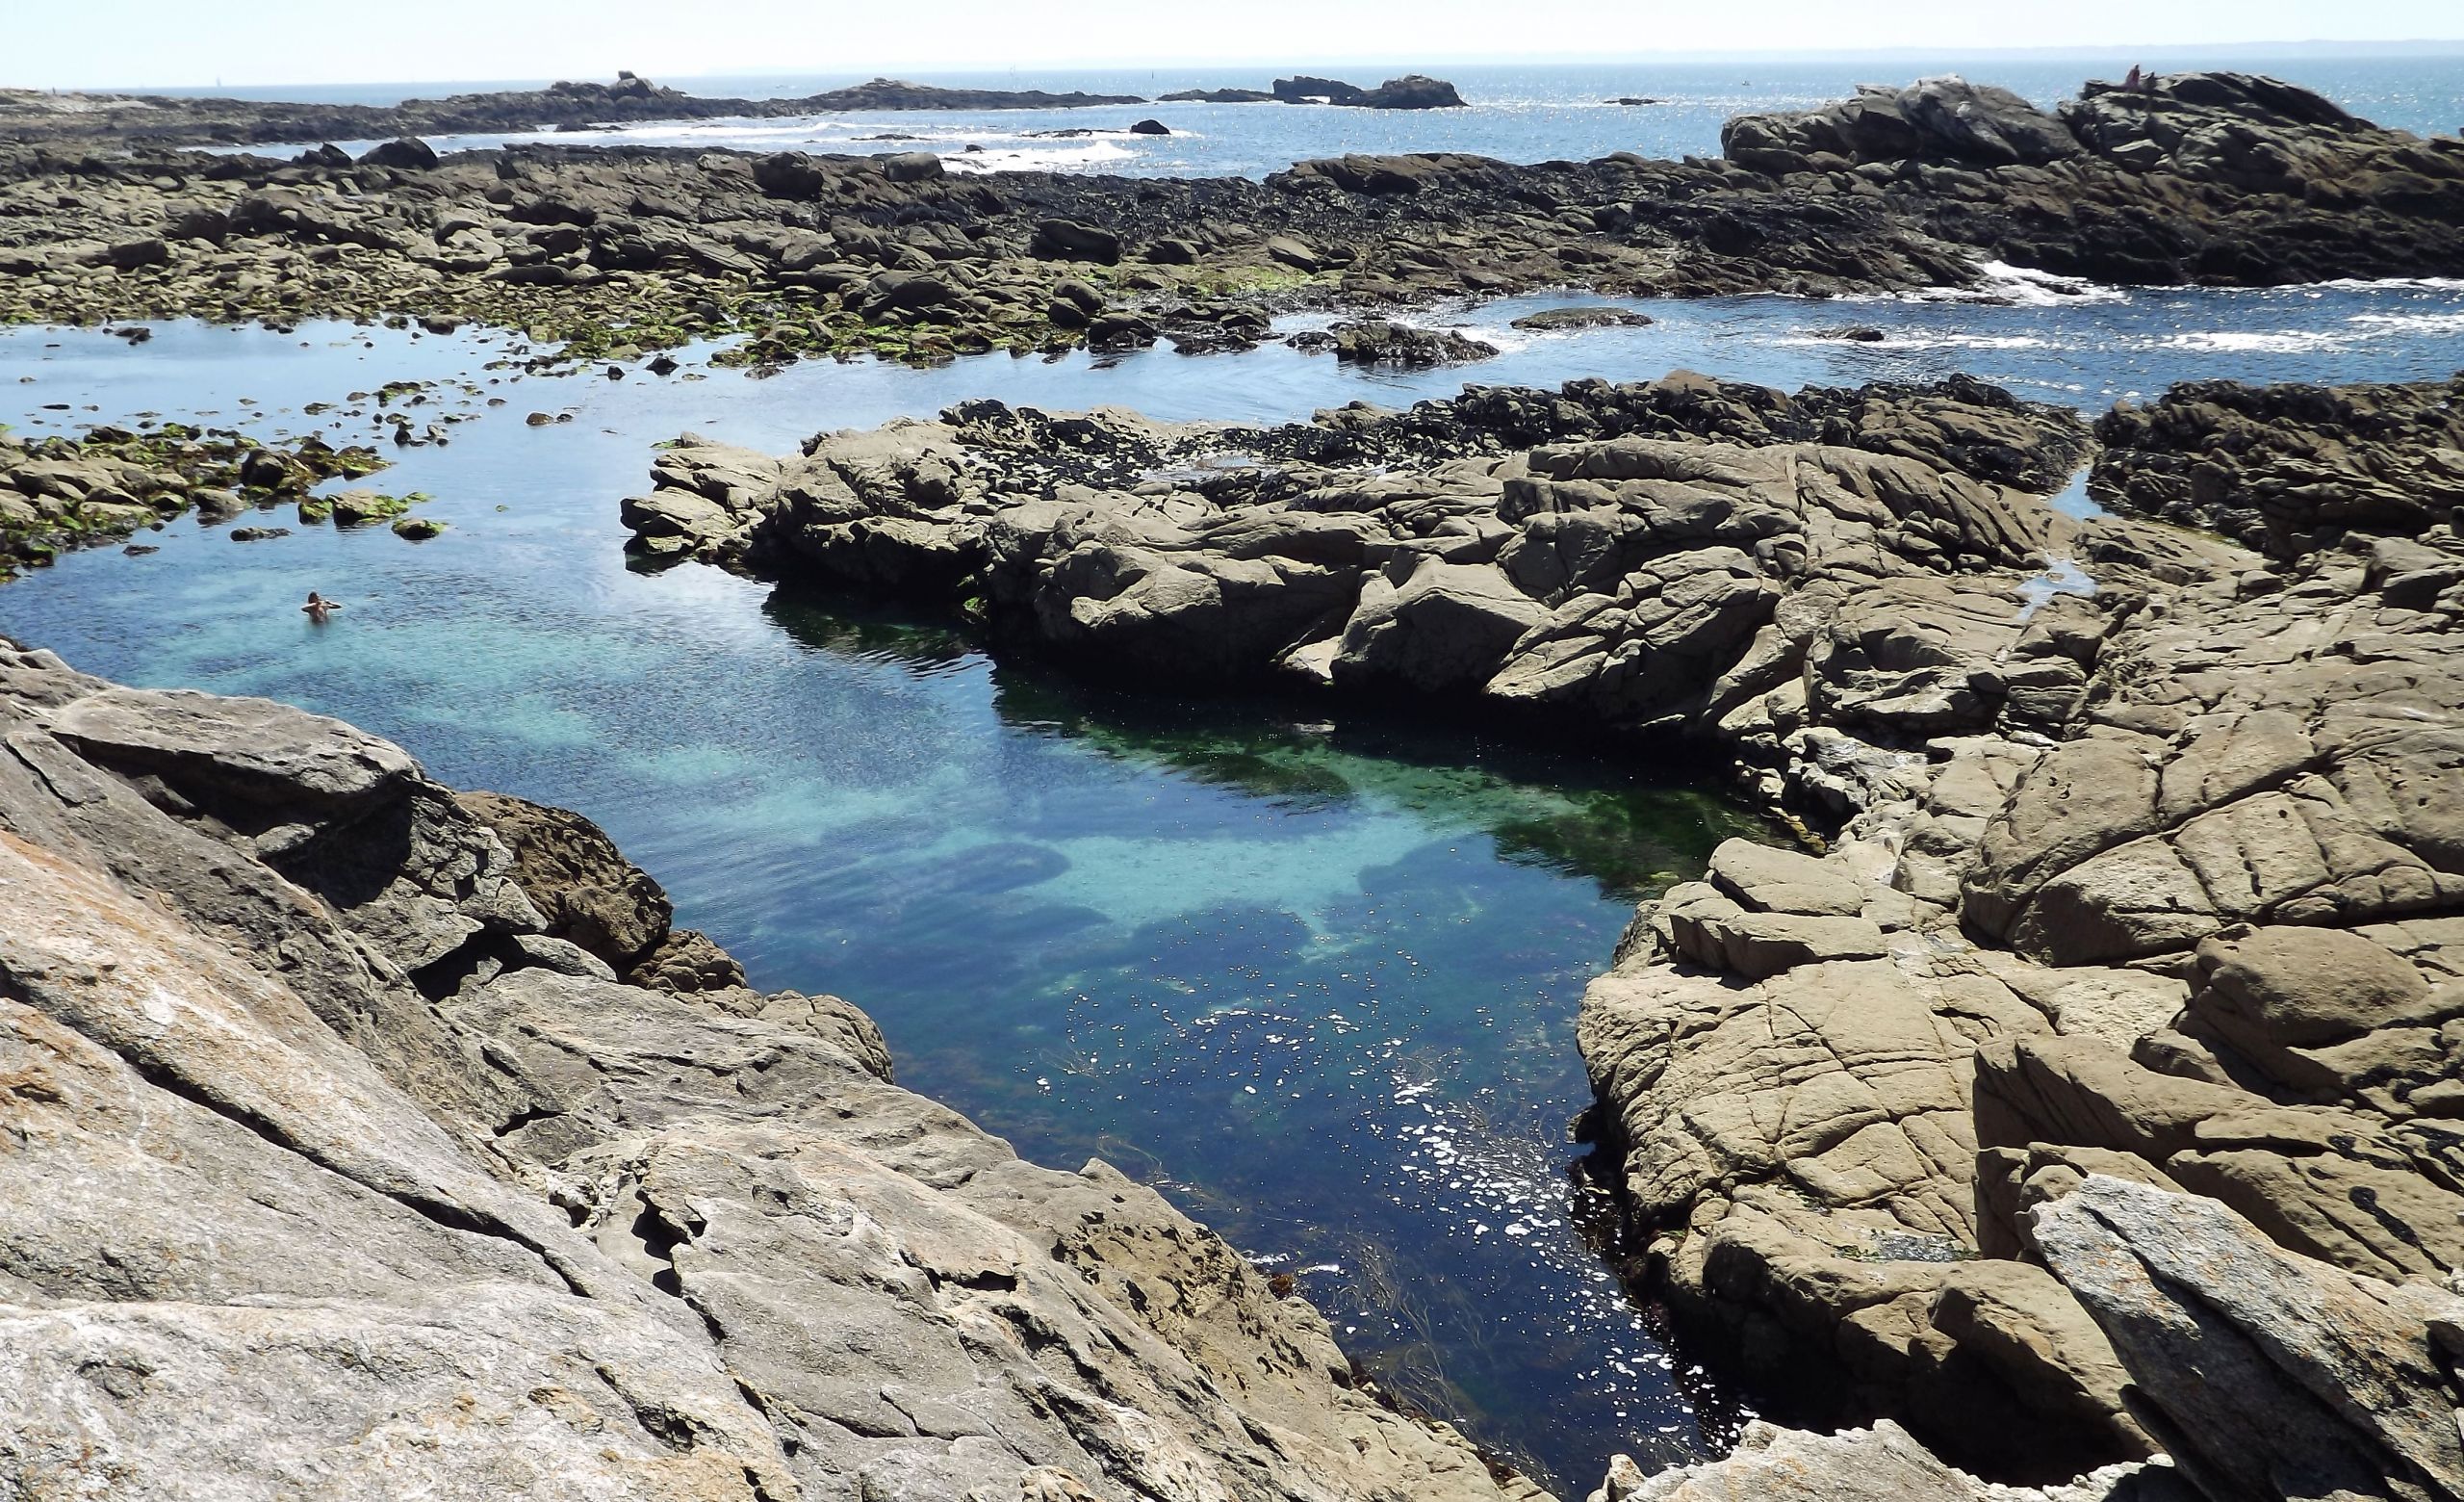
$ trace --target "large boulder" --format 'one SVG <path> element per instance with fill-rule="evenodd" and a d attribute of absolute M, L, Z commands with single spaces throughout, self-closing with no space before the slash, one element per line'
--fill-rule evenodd
<path fill-rule="evenodd" d="M 2459 1440 L 2459 1394 L 2451 1374 L 2464 1348 L 2464 1303 L 2439 1287 L 2359 1278 L 2286 1253 L 2216 1202 L 2092 1174 L 2067 1192 L 2030 1212 L 2035 1249 L 2102 1325 L 2132 1376 L 2131 1406 L 2164 1441 L 2174 1462 L 2212 1498 L 2451 1497 L 2464 1491 L 2464 1440 Z"/>

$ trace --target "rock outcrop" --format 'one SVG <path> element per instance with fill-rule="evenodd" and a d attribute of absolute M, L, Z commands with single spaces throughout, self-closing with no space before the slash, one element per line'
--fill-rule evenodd
<path fill-rule="evenodd" d="M 435 136 L 567 131 L 631 123 L 799 117 L 856 111 L 962 110 L 1046 110 L 1144 103 L 1136 95 L 943 88 L 880 78 L 847 88 L 801 97 L 743 98 L 696 95 L 625 72 L 612 83 L 562 81 L 542 89 L 452 95 L 442 99 L 408 99 L 395 105 L 302 104 L 229 97 L 48 93 L 0 90 L 0 140 L 130 142 L 152 144 L 237 144 L 327 141 L 414 138 Z M 377 160 L 381 166 L 432 167 L 435 153 L 427 151 L 424 160 Z"/>
<path fill-rule="evenodd" d="M 2015 719 L 2054 724 L 2066 704 L 2059 640 L 2024 622 L 2014 587 L 2069 536 L 2066 519 L 2005 487 L 2031 479 L 2050 490 L 2081 449 L 2076 419 L 1968 384 L 1784 394 L 1681 376 L 1640 387 L 1580 382 L 1558 393 L 1482 389 L 1397 415 L 1355 407 L 1275 430 L 1154 424 L 1118 412 L 1068 417 L 973 401 L 934 422 L 820 437 L 788 462 L 686 439 L 660 455 L 653 494 L 625 505 L 635 550 L 975 610 L 1000 645 L 1038 649 L 1102 672 L 1168 673 L 1181 684 L 1287 678 L 1369 693 L 1445 696 L 1622 730 L 1694 728 L 1746 763 L 1769 801 L 1802 795 L 1850 808 L 1913 778 L 1924 739 Z M 1842 755 L 1844 724 L 1859 725 L 1876 749 Z M 2014 690 L 2004 658 L 2032 664 Z"/>
<path fill-rule="evenodd" d="M 265 702 L 117 688 L 14 646 L 0 652 L 0 1489 L 23 1495 L 581 1495 L 652 1498 L 1531 1498 L 1448 1429 L 1402 1416 L 1356 1380 L 1322 1319 L 1154 1194 L 1098 1161 L 1071 1174 L 1031 1166 L 953 1112 L 893 1086 L 872 1024 L 835 997 L 752 991 L 731 967 L 715 985 L 654 987 L 675 941 L 664 897 L 583 819 L 507 798 L 444 790 L 399 749 L 335 722 Z"/>
<path fill-rule="evenodd" d="M 1341 80 L 1306 75 L 1276 79 L 1268 97 L 1284 102 L 1299 104 L 1322 103 L 1347 107 L 1390 110 L 1418 110 L 1466 107 L 1453 84 L 1417 73 L 1388 80 L 1374 88 L 1363 88 Z"/>
<path fill-rule="evenodd" d="M 2411 603 L 2424 589 L 2433 598 L 2452 581 L 2422 577 L 2391 582 L 2439 563 L 2415 538 L 2426 530 L 2451 526 L 2464 498 L 2464 376 L 2448 381 L 2408 384 L 2249 386 L 2228 381 L 2184 382 L 2147 405 L 2124 404 L 2098 421 L 2098 436 L 2105 445 L 2090 479 L 2090 494 L 2110 505 L 2217 532 L 2277 557 L 2288 557 L 2356 535 L 2368 539 L 2400 602 Z"/>
<path fill-rule="evenodd" d="M 1792 185 L 1827 179 L 1835 192 L 1877 194 L 1908 205 L 1935 234 L 1993 248 L 2006 260 L 2057 272 L 2118 282 L 2258 283 L 2324 280 L 2346 275 L 2418 275 L 2455 257 L 2457 225 L 2464 224 L 2464 141 L 2381 129 L 2311 91 L 2272 78 L 2202 71 L 2155 78 L 2135 91 L 2095 83 L 2050 114 L 2007 91 L 1944 76 L 1901 89 L 1867 88 L 1854 99 L 1808 113 L 1738 117 L 1723 130 L 1723 148 L 1732 161 Z"/>
<path fill-rule="evenodd" d="M 2202 385 L 2101 423 L 2107 493 L 2246 534 L 2271 554 L 2124 519 L 2089 522 L 2076 546 L 2097 591 L 2039 609 L 1991 667 L 2033 721 L 1933 738 L 1895 794 L 1868 798 L 1824 858 L 1724 847 L 1707 877 L 1647 906 L 1585 1004 L 1580 1039 L 1602 1104 L 1597 1124 L 1662 1288 L 1685 1318 L 1728 1334 L 1745 1366 L 1799 1379 L 1800 1418 L 1898 1417 L 1950 1461 L 2007 1479 L 2061 1481 L 2081 1464 L 2164 1449 L 2210 1498 L 2459 1495 L 2449 1281 L 2464 1263 L 2464 1190 L 2451 1120 L 2461 1100 L 2464 800 L 2464 575 L 2450 509 L 2341 504 L 2347 483 L 2440 473 L 2445 387 L 2246 393 Z"/>

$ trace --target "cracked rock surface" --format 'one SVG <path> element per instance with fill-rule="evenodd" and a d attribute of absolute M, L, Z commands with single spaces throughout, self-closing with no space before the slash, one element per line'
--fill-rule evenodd
<path fill-rule="evenodd" d="M 1898 794 L 1866 801 L 1822 859 L 1725 846 L 1707 878 L 1647 905 L 1585 1005 L 1581 1036 L 1630 1217 L 1654 1238 L 1646 1262 L 1682 1312 L 1730 1340 L 1743 1364 L 1804 1379 L 1804 1416 L 1897 1419 L 1948 1459 L 2005 1480 L 2064 1483 L 2088 1464 L 2168 1453 L 2166 1482 L 2216 1498 L 2464 1495 L 2451 1347 L 2464 1246 L 2464 594 L 2448 458 L 2453 396 L 2445 382 L 2411 387 L 2246 389 L 2202 383 L 2099 424 L 2115 499 L 2261 543 L 2266 553 L 2118 516 L 2089 522 L 2078 544 L 2096 594 L 2047 605 L 1993 661 L 2010 684 L 2031 639 L 2068 667 L 2046 718 L 1924 739 Z M 2403 489 L 2402 508 L 2369 502 L 2369 484 Z M 1757 1495 L 1753 1467 L 1720 1474 Z"/>

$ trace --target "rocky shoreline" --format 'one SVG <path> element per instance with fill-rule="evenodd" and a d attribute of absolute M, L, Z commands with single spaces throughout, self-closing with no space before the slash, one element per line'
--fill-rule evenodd
<path fill-rule="evenodd" d="M 1811 1424 L 1897 1420 L 1952 1463 L 1997 1481 L 2058 1484 L 2111 1463 L 2095 1494 L 2305 1497 L 2316 1474 L 2363 1496 L 2447 1496 L 2464 1478 L 2445 1367 L 2464 1308 L 2446 1284 L 2464 1257 L 2464 1177 L 2453 1157 L 2464 879 L 2452 819 L 2464 804 L 2464 545 L 2456 541 L 2455 387 L 2189 388 L 2097 423 L 2096 489 L 2118 502 L 2254 535 L 2270 553 L 2119 514 L 2074 521 L 2041 502 L 2093 447 L 2075 418 L 1975 385 L 1780 393 L 1681 376 L 1644 386 L 1480 390 L 1396 414 L 1357 406 L 1276 429 L 963 405 L 932 422 L 822 436 L 784 461 L 687 439 L 660 455 L 652 495 L 626 504 L 636 551 L 961 609 L 999 643 L 1181 688 L 1274 676 L 1496 714 L 1545 708 L 1592 725 L 1705 742 L 1762 798 L 1835 834 L 1827 856 L 1723 845 L 1708 877 L 1647 905 L 1584 1005 L 1580 1041 L 1601 1103 L 1592 1119 L 1655 1288 L 1712 1350 Z M 1841 1452 L 1843 1474 L 1891 1476 L 1908 1442 L 1879 1432 Z M 2191 1337 L 2237 1363 L 2229 1404 L 2189 1373 Z M 1752 1455 L 1687 1486 L 1761 1486 Z M 2302 1308 L 2374 1331 L 2356 1350 Z M 2081 584 L 2048 590 L 2047 557 L 2073 559 Z"/>
<path fill-rule="evenodd" d="M 1776 292 L 1812 296 L 1980 286 L 1988 261 L 2108 281 L 2267 285 L 2337 276 L 2464 275 L 2464 143 L 2380 130 L 2300 90 L 2241 74 L 2184 74 L 2132 94 L 2093 93 L 2055 117 L 1994 90 L 1940 79 L 1806 115 L 1732 121 L 1727 161 L 1510 164 L 1446 153 L 1306 161 L 1261 182 L 954 172 L 929 152 L 859 158 L 546 146 L 437 157 L 416 139 L 389 143 L 356 162 L 327 147 L 292 161 L 59 142 L 0 147 L 0 320 L 72 323 L 179 317 L 287 324 L 313 317 L 449 316 L 523 330 L 568 359 L 630 359 L 696 338 L 734 338 L 724 357 L 750 365 L 861 350 L 919 361 L 991 350 L 1135 350 L 1166 339 L 1191 351 L 1248 348 L 1281 308 L 1387 309 L 1568 286 L 1640 297 Z"/>
<path fill-rule="evenodd" d="M 118 142 L 151 147 L 288 143 L 436 136 L 580 132 L 620 125 L 884 111 L 1046 111 L 1159 103 L 1138 95 L 936 87 L 885 78 L 807 96 L 750 98 L 695 95 L 625 72 L 612 84 L 564 81 L 543 89 L 411 99 L 393 106 L 292 103 L 233 97 L 57 93 L 0 90 L 0 142 L 94 145 Z M 1414 73 L 1372 89 L 1306 76 L 1276 80 L 1272 91 L 1187 91 L 1165 99 L 1226 96 L 1391 110 L 1463 107 L 1453 85 Z"/>
<path fill-rule="evenodd" d="M 1600 1498 L 2164 1499 L 2464 1498 L 2464 380 L 2337 388 L 2197 382 L 2088 424 L 1971 380 L 1785 393 L 1681 373 L 1650 383 L 1477 389 L 1397 413 L 1359 403 L 1270 428 L 963 402 L 937 420 L 821 435 L 784 458 L 681 437 L 622 513 L 637 557 L 901 597 L 962 614 L 998 646 L 1188 689 L 1264 680 L 1706 750 L 1822 853 L 1729 842 L 1699 880 L 1645 904 L 1581 1008 L 1594 1139 L 1649 1290 L 1785 1419 L 1840 1435 L 1756 1426 L 1733 1457 L 1652 1477 L 1613 1466 Z M 0 1469 L 39 1489 L 174 1496 L 203 1463 L 263 1490 L 414 1471 L 446 1497 L 580 1485 L 616 1496 L 1535 1498 L 1452 1431 L 1381 1402 L 1310 1308 L 1114 1170 L 1046 1171 L 893 1081 L 877 1029 L 836 997 L 761 993 L 585 819 L 433 782 L 397 746 L 278 705 L 116 687 L 15 646 L 0 653 L 0 994 L 13 1230 L 0 1239 Z M 2110 280 L 2245 282 L 2464 270 L 2464 162 L 2455 143 L 2386 133 L 2272 80 L 2194 73 L 2042 111 L 1948 80 L 1730 127 L 1727 163 L 1504 164 L 1437 155 L 1305 163 L 1262 184 L 949 175 L 937 159 L 545 149 L 436 158 L 409 141 L 354 163 L 0 147 L 0 318 L 475 316 L 598 358 L 742 332 L 741 357 L 1255 343 L 1273 306 L 1378 306 L 1574 283 L 1628 294 L 1972 284 L 1978 256 Z M 195 505 L 291 500 L 359 453 L 109 431 L 0 446 L 0 537 L 19 563 Z M 1373 319 L 1351 341 L 1377 359 L 1451 350 Z M 2074 518 L 2045 501 L 2085 464 L 2109 514 Z"/>
<path fill-rule="evenodd" d="M 412 137 L 588 131 L 619 125 L 871 112 L 1068 110 L 1193 99 L 1235 102 L 1273 100 L 1383 110 L 1418 110 L 1465 106 L 1453 84 L 1416 73 L 1367 89 L 1338 80 L 1303 76 L 1276 79 L 1270 91 L 1187 91 L 1151 101 L 1142 95 L 939 87 L 884 78 L 806 96 L 751 98 L 695 95 L 624 71 L 613 84 L 563 81 L 546 88 L 406 100 L 397 105 L 303 104 L 232 97 L 56 93 L 0 89 L 0 142 L 91 145 L 119 142 L 150 147 L 294 143 Z"/>
<path fill-rule="evenodd" d="M 724 950 L 673 923 L 664 893 L 578 815 L 436 785 L 398 748 L 336 722 L 263 701 L 120 688 L 12 646 L 0 650 L 0 1051 L 10 1230 L 0 1241 L 0 1473 L 33 1494 L 189 1495 L 202 1465 L 232 1494 L 366 1486 L 474 1500 L 579 1489 L 609 1497 L 1388 1498 L 1537 1498 L 1448 1428 L 1395 1411 L 1344 1358 L 1320 1316 L 1152 1193 L 1098 1161 L 1071 1174 L 1033 1166 L 950 1110 L 896 1088 L 878 1030 L 836 997 L 753 991 Z"/>

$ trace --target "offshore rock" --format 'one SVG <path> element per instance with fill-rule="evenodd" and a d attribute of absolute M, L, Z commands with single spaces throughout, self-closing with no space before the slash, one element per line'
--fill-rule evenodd
<path fill-rule="evenodd" d="M 1348 363 L 1416 367 L 1475 362 L 1497 354 L 1496 347 L 1453 330 L 1433 330 L 1384 320 L 1336 324 L 1334 350 L 1337 360 Z"/>
<path fill-rule="evenodd" d="M 1419 74 L 1411 74 L 1389 80 L 1371 90 L 1339 80 L 1306 75 L 1274 80 L 1270 97 L 1289 103 L 1323 103 L 1348 107 L 1393 110 L 1418 110 L 1465 107 L 1465 103 L 1451 83 Z M 1213 97 L 1196 95 L 1178 95 L 1167 97 Z"/>
<path fill-rule="evenodd" d="M 646 989 L 612 966 L 667 927 L 666 901 L 585 819 L 496 795 L 454 795 L 388 743 L 281 705 L 118 688 L 11 645 L 0 656 L 0 1107 L 11 1156 L 0 1185 L 0 1491 L 166 1498 L 348 1488 L 472 1501 L 563 1490 L 616 1497 L 1346 1498 L 1539 1496 L 1490 1470 L 1451 1429 L 1402 1416 L 1356 1378 L 1322 1319 L 1155 1194 L 1097 1161 L 1070 1174 L 1031 1166 L 950 1110 L 892 1086 L 877 1030 L 836 998 L 731 987 Z"/>
<path fill-rule="evenodd" d="M 2332 279 L 2356 256 L 2376 274 L 2422 274 L 2455 255 L 2454 226 L 2464 222 L 2464 155 L 2451 139 L 2425 140 L 2355 117 L 2316 93 L 2277 80 L 2229 72 L 2157 76 L 2140 91 L 2094 83 L 2051 114 L 2006 91 L 1945 76 L 1902 89 L 1866 88 L 1854 99 L 1807 113 L 1737 117 L 1723 129 L 1723 148 L 1732 161 L 1787 183 L 1821 178 L 1910 204 L 1935 232 L 2038 269 L 2118 282 L 2279 282 Z"/>
<path fill-rule="evenodd" d="M 939 88 L 885 79 L 799 98 L 754 99 L 701 96 L 657 85 L 628 72 L 611 84 L 561 81 L 542 90 L 463 94 L 435 100 L 410 99 L 392 106 L 300 104 L 218 97 L 53 94 L 0 90 L 0 139 L 21 136 L 232 143 L 379 139 L 391 142 L 371 153 L 373 165 L 415 168 L 435 165 L 435 157 L 397 151 L 419 137 L 582 129 L 618 123 L 800 116 L 859 110 L 990 109 L 1050 109 L 1143 103 L 1138 96 Z"/>

